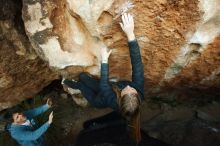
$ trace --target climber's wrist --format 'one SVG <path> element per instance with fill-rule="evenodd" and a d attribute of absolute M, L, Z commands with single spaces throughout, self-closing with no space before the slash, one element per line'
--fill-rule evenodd
<path fill-rule="evenodd" d="M 103 59 L 102 58 L 101 63 L 108 63 L 108 59 Z"/>
<path fill-rule="evenodd" d="M 135 40 L 135 36 L 133 32 L 129 32 L 131 33 L 127 33 L 128 42 L 129 41 L 131 41 Z"/>

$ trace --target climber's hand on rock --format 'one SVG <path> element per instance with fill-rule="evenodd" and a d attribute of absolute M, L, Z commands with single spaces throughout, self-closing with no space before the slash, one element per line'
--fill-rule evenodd
<path fill-rule="evenodd" d="M 120 25 L 122 29 L 125 33 L 127 35 L 128 41 L 131 41 L 135 39 L 134 30 L 134 23 L 133 16 L 129 14 L 125 13 L 124 13 L 121 18 L 122 19 L 122 23 L 120 23 Z"/>
<path fill-rule="evenodd" d="M 48 124 L 49 123 L 50 125 L 53 121 L 53 111 L 52 111 L 49 116 Z"/>
<path fill-rule="evenodd" d="M 48 107 L 50 108 L 52 105 L 52 99 L 50 98 L 48 98 L 46 104 L 47 102 Z"/>
<path fill-rule="evenodd" d="M 101 55 L 102 63 L 108 63 L 108 59 L 112 51 L 113 50 L 108 50 L 108 48 L 104 47 L 102 47 L 101 50 Z"/>

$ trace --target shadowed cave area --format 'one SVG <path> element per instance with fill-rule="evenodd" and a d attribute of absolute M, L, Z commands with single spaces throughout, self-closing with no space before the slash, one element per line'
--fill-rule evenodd
<path fill-rule="evenodd" d="M 192 98 L 189 100 L 180 100 L 172 97 L 168 99 L 159 97 L 152 97 L 143 102 L 141 114 L 141 124 L 142 130 L 152 137 L 160 140 L 174 146 L 192 146 L 196 145 L 205 146 L 211 145 L 218 146 L 220 142 L 220 119 L 219 115 L 220 109 L 220 102 L 218 98 L 209 99 L 207 98 Z M 82 124 L 86 121 L 103 115 L 112 111 L 109 109 L 97 109 L 90 106 L 83 107 L 78 105 L 74 102 L 73 97 L 81 98 L 81 94 L 74 95 L 72 96 L 64 92 L 59 80 L 55 80 L 50 85 L 46 87 L 36 96 L 30 99 L 26 100 L 11 108 L 1 111 L 1 133 L 0 144 L 3 145 L 17 146 L 18 144 L 11 137 L 8 132 L 4 131 L 4 127 L 10 113 L 14 111 L 22 111 L 36 107 L 45 103 L 47 97 L 52 97 L 54 107 L 42 115 L 38 116 L 37 121 L 42 124 L 47 118 L 52 109 L 54 112 L 54 122 L 45 135 L 46 145 L 65 146 L 70 146 L 74 145 L 77 136 L 82 128 Z"/>
<path fill-rule="evenodd" d="M 105 46 L 113 50 L 109 60 L 109 75 L 111 79 L 131 79 L 131 67 L 126 38 L 121 29 L 119 23 L 122 12 L 128 12 L 133 15 L 135 23 L 135 35 L 140 46 L 142 59 L 144 67 L 144 93 L 145 99 L 141 105 L 141 129 L 149 136 L 173 146 L 220 146 L 220 32 L 220 0 L 198 0 L 194 1 L 188 0 L 116 0 L 16 0 L 0 0 L 0 7 L 0 135 L 0 146 L 17 146 L 18 144 L 5 129 L 13 111 L 24 111 L 46 103 L 48 97 L 52 98 L 54 106 L 45 113 L 37 117 L 36 121 L 41 125 L 47 120 L 50 112 L 54 111 L 53 123 L 44 135 L 45 144 L 49 146 L 73 146 L 79 133 L 82 129 L 84 121 L 105 115 L 113 110 L 107 108 L 101 109 L 92 107 L 80 93 L 73 93 L 61 85 L 62 78 L 78 80 L 80 72 L 87 72 L 99 78 L 100 74 L 100 48 Z"/>

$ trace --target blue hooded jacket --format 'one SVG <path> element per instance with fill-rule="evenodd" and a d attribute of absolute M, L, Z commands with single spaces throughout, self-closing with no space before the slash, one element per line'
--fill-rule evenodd
<path fill-rule="evenodd" d="M 8 130 L 13 138 L 21 145 L 24 146 L 42 146 L 43 142 L 43 135 L 47 130 L 49 127 L 49 123 L 47 122 L 42 125 L 43 126 L 38 127 L 36 123 L 34 122 L 33 118 L 44 112 L 48 110 L 49 107 L 46 103 L 45 105 L 35 108 L 31 110 L 25 111 L 23 114 L 28 118 L 26 119 L 30 120 L 31 126 L 20 125 L 12 124 L 9 125 Z"/>

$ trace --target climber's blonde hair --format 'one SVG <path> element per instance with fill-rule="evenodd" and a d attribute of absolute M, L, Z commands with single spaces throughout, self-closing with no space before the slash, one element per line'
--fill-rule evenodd
<path fill-rule="evenodd" d="M 121 97 L 120 90 L 116 87 L 114 89 L 117 95 L 118 104 L 121 115 L 125 118 L 128 123 L 129 130 L 131 138 L 138 144 L 141 140 L 140 123 L 140 107 L 141 103 L 140 98 L 138 94 L 126 94 L 122 96 Z"/>

